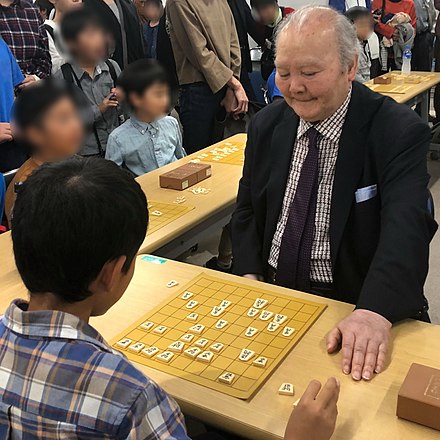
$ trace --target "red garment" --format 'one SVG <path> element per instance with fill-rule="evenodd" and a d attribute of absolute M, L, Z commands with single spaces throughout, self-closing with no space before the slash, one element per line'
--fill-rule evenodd
<path fill-rule="evenodd" d="M 411 18 L 411 23 L 415 31 L 416 29 L 416 12 L 414 2 L 413 0 L 402 0 L 398 2 L 394 2 L 387 0 L 385 2 L 385 10 L 383 15 L 391 14 L 395 14 L 401 12 L 407 13 Z M 388 38 L 392 37 L 395 29 L 391 26 L 385 24 L 381 23 L 376 24 L 375 27 L 376 32 Z M 383 0 L 373 0 L 373 11 L 377 9 L 381 9 L 383 4 Z"/>
<path fill-rule="evenodd" d="M 295 12 L 295 9 L 290 7 L 283 7 L 281 8 L 283 17 L 284 18 L 294 12 Z"/>

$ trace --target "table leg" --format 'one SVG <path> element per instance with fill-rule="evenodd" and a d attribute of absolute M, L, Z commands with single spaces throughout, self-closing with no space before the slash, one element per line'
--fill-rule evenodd
<path fill-rule="evenodd" d="M 424 122 L 428 123 L 429 121 L 429 115 L 430 95 L 430 89 L 422 94 L 421 105 L 420 103 L 421 109 L 421 117 Z"/>

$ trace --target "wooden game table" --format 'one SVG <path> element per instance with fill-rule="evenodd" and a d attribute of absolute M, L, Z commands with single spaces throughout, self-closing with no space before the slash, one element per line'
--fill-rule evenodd
<path fill-rule="evenodd" d="M 323 381 L 330 376 L 337 376 L 341 381 L 341 390 L 337 428 L 333 440 L 358 440 L 419 439 L 430 440 L 438 439 L 439 433 L 431 429 L 399 419 L 395 415 L 398 390 L 412 362 L 418 362 L 440 369 L 440 327 L 415 321 L 407 321 L 395 326 L 392 331 L 393 337 L 390 366 L 370 382 L 355 382 L 340 371 L 340 355 L 329 356 L 325 351 L 324 337 L 327 331 L 352 310 L 350 305 L 272 286 L 265 286 L 275 291 L 288 293 L 304 299 L 326 303 L 328 308 L 257 393 L 250 401 L 243 401 L 143 366 L 138 366 L 177 399 L 185 413 L 199 418 L 205 422 L 215 425 L 254 440 L 281 440 L 294 401 L 303 393 L 309 381 L 313 378 Z M 128 326 L 175 292 L 165 286 L 173 278 L 182 286 L 203 271 L 214 274 L 209 270 L 176 262 L 151 259 L 147 262 L 139 256 L 133 280 L 125 295 L 105 316 L 91 319 L 91 324 L 97 328 L 107 340 L 113 339 Z M 9 252 L 5 252 L 1 242 L 0 247 L 0 310 L 4 310 L 13 298 L 26 296 L 26 292 L 10 259 Z M 277 390 L 282 382 L 290 382 L 296 387 L 296 396 L 279 396 Z M 256 282 L 240 278 L 240 283 L 256 287 Z M 218 276 L 231 279 L 231 275 L 214 273 Z"/>
<path fill-rule="evenodd" d="M 201 186 L 210 190 L 209 194 L 192 194 L 189 190 L 181 191 L 159 188 L 159 175 L 163 174 L 194 159 L 220 145 L 229 142 L 246 143 L 246 134 L 239 134 L 173 163 L 136 178 L 149 199 L 150 200 L 173 204 L 177 197 L 184 196 L 186 199 L 186 203 L 178 206 L 191 206 L 195 208 L 154 233 L 149 233 L 140 248 L 140 253 L 151 253 L 169 258 L 174 258 L 196 245 L 201 238 L 217 231 L 227 225 L 234 210 L 239 180 L 242 174 L 242 166 L 233 164 L 209 162 L 212 167 L 212 177 L 195 186 Z"/>
<path fill-rule="evenodd" d="M 420 103 L 421 105 L 421 118 L 426 122 L 428 122 L 429 116 L 430 94 L 430 89 L 440 83 L 440 73 L 436 72 L 412 72 L 413 75 L 418 75 L 423 77 L 426 79 L 418 84 L 405 84 L 409 89 L 404 93 L 378 92 L 392 98 L 399 103 L 405 104 L 411 107 Z M 390 73 L 393 77 L 393 85 L 398 82 L 399 71 L 394 71 Z M 364 84 L 373 89 L 374 89 L 374 84 L 372 79 Z M 390 76 L 387 74 L 383 76 Z"/>

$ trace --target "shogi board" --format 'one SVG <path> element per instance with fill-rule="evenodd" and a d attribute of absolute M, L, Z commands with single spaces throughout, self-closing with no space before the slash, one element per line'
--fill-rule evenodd
<path fill-rule="evenodd" d="M 149 209 L 149 222 L 148 233 L 149 235 L 159 230 L 163 227 L 167 225 L 176 220 L 188 212 L 194 209 L 195 207 L 184 204 L 175 204 L 165 203 L 154 201 L 149 201 L 148 207 Z M 159 211 L 162 215 L 159 216 L 151 214 L 155 211 Z"/>
<path fill-rule="evenodd" d="M 196 158 L 203 162 L 209 162 L 230 164 L 243 166 L 244 162 L 244 158 L 245 142 L 226 142 L 208 151 L 205 151 Z"/>
<path fill-rule="evenodd" d="M 372 84 L 368 85 L 370 89 L 374 91 L 379 93 L 402 94 L 408 93 L 414 85 L 412 84 L 396 84 L 390 83 L 392 84 Z"/>
<path fill-rule="evenodd" d="M 281 294 L 262 288 L 251 288 L 238 282 L 228 281 L 202 273 L 185 286 L 172 288 L 179 290 L 166 301 L 127 329 L 112 342 L 114 348 L 122 351 L 130 360 L 241 399 L 249 399 L 258 389 L 309 329 L 324 310 L 326 305 Z M 187 333 L 194 334 L 194 339 L 189 343 L 185 343 L 184 350 L 194 347 L 197 340 L 203 338 L 209 341 L 203 350 L 211 351 L 209 347 L 215 343 L 224 344 L 223 350 L 215 354 L 210 363 L 205 363 L 188 357 L 183 353 L 175 353 L 169 364 L 157 360 L 156 356 L 166 351 L 170 345 Z M 258 297 L 269 301 L 263 309 L 274 313 L 286 315 L 287 319 L 273 334 L 266 329 L 271 320 L 263 321 L 258 317 L 248 317 L 247 313 Z M 156 347 L 161 350 L 152 358 L 119 347 L 116 343 L 127 337 L 133 342 L 142 342 L 146 347 Z M 220 317 L 211 316 L 212 308 L 218 305 L 224 300 L 232 302 Z M 255 352 L 255 356 L 247 362 L 238 359 L 242 349 L 248 349 Z M 226 372 L 231 372 L 236 376 L 231 384 L 219 383 L 219 377 Z M 251 363 L 261 355 L 268 359 L 265 367 L 255 366 Z M 201 335 L 192 333 L 189 328 L 196 324 L 203 324 L 205 328 Z M 245 332 L 249 326 L 258 329 L 258 333 L 252 337 L 246 337 Z M 296 329 L 290 337 L 283 336 L 282 332 L 285 326 Z M 219 331 L 215 326 L 219 319 L 228 321 L 228 325 Z M 154 329 L 160 325 L 166 326 L 167 330 L 161 335 L 154 333 Z M 144 331 L 140 325 L 148 320 L 155 325 Z M 191 313 L 198 313 L 198 321 L 190 321 L 185 318 Z M 186 304 L 192 300 L 198 301 L 198 305 L 192 309 L 187 309 Z M 180 297 L 189 290 L 193 295 L 187 301 Z"/>

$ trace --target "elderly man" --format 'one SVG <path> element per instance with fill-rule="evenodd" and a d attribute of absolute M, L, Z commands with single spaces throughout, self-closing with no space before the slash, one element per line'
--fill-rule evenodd
<path fill-rule="evenodd" d="M 342 370 L 357 380 L 368 380 L 384 369 L 391 325 L 398 321 L 412 317 L 429 321 L 423 287 L 428 268 L 429 243 L 438 227 L 428 211 L 428 200 L 426 158 L 430 136 L 428 128 L 412 110 L 355 82 L 359 46 L 353 28 L 342 15 L 325 7 L 306 7 L 289 16 L 278 36 L 277 69 L 277 84 L 286 100 L 275 103 L 257 114 L 249 130 L 245 164 L 233 220 L 234 269 L 237 274 L 355 304 L 355 310 L 338 324 L 327 336 L 327 349 L 330 354 L 342 346 Z"/>

